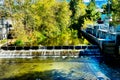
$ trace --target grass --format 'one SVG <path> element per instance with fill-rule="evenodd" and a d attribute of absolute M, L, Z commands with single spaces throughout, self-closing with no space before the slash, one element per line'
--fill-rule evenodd
<path fill-rule="evenodd" d="M 7 42 L 7 39 L 3 39 L 5 40 L 0 40 L 0 44 L 3 44 Z"/>

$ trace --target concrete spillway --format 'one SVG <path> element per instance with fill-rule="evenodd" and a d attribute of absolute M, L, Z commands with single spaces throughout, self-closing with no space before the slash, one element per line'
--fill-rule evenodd
<path fill-rule="evenodd" d="M 0 52 L 0 58 L 26 58 L 41 57 L 64 57 L 62 58 L 67 57 L 74 57 L 89 56 L 100 56 L 100 51 L 98 47 L 94 45 L 95 46 L 74 46 L 74 48 L 71 48 L 68 46 L 60 48 L 56 47 L 56 50 L 54 46 L 54 48 L 49 46 L 50 47 L 44 47 L 42 50 L 41 48 L 34 50 L 36 49 L 30 49 L 24 50 L 26 49 L 18 50 L 10 50 L 10 48 L 6 50 L 5 49 L 1 49 Z"/>

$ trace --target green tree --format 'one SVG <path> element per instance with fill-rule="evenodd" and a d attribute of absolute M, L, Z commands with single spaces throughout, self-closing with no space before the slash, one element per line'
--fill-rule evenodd
<path fill-rule="evenodd" d="M 12 9 L 12 16 L 14 23 L 13 25 L 15 30 L 14 32 L 16 40 L 16 46 L 18 43 L 19 47 L 21 45 L 28 45 L 26 46 L 33 45 L 70 45 L 79 44 L 80 42 L 77 35 L 77 31 L 70 28 L 69 28 L 71 24 L 76 24 L 78 29 L 79 30 L 80 30 L 80 26 L 84 23 L 82 23 L 82 18 L 85 14 L 86 13 L 84 8 L 86 8 L 87 7 L 83 4 L 82 0 L 80 0 L 80 3 L 78 4 L 77 5 L 75 9 L 76 9 L 75 17 L 71 18 L 73 14 L 71 9 L 70 11 L 70 8 L 69 3 L 63 0 L 64 1 L 48 0 L 36 0 L 35 2 L 30 0 L 26 0 L 22 1 L 21 0 L 17 0 L 16 3 L 11 3 L 13 4 L 9 5 Z M 72 20 L 74 21 L 71 21 Z"/>
<path fill-rule="evenodd" d="M 70 28 L 71 28 L 78 31 L 78 37 L 80 38 L 81 37 L 81 33 L 80 33 L 82 25 L 84 24 L 84 20 L 86 12 L 85 9 L 86 11 L 86 6 L 83 2 L 83 0 L 71 0 L 70 3 L 70 10 L 72 11 L 71 20 L 71 24 Z"/>
<path fill-rule="evenodd" d="M 111 8 L 112 20 L 113 18 L 112 24 L 119 25 L 120 23 L 120 7 L 119 9 L 120 5 L 120 1 L 118 0 L 112 0 L 111 5 L 112 3 Z"/>
<path fill-rule="evenodd" d="M 119 10 L 120 5 L 120 1 L 118 0 L 108 0 L 108 3 L 102 6 L 103 10 L 104 8 L 104 13 L 107 14 L 108 14 L 109 18 L 112 17 L 113 22 L 112 20 L 111 24 L 115 25 L 115 26 L 119 24 L 120 20 L 120 15 L 119 17 L 120 13 L 120 8 Z"/>
<path fill-rule="evenodd" d="M 94 21 L 99 18 L 100 18 L 100 12 L 96 11 L 97 8 L 96 7 L 95 0 L 91 0 L 87 7 L 86 14 L 87 12 L 86 17 L 89 18 L 89 19 Z"/>
<path fill-rule="evenodd" d="M 72 43 L 71 40 L 72 39 L 71 36 L 71 32 L 69 28 L 70 24 L 70 20 L 71 12 L 69 9 L 69 4 L 65 1 L 57 2 L 59 1 L 51 0 L 47 0 L 43 1 L 39 1 L 39 2 L 32 5 L 31 8 L 32 6 L 31 12 L 33 13 L 32 17 L 33 15 L 34 25 L 34 30 L 35 30 L 42 33 L 46 38 L 45 39 L 41 44 L 46 45 L 68 45 Z"/>

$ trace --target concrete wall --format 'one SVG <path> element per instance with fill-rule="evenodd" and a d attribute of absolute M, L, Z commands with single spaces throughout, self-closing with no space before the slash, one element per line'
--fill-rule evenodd
<path fill-rule="evenodd" d="M 4 18 L 4 20 L 0 19 L 0 40 L 5 39 L 6 39 L 8 34 L 10 30 L 11 28 L 12 30 L 11 25 L 12 27 L 12 21 L 9 19 L 5 20 Z"/>

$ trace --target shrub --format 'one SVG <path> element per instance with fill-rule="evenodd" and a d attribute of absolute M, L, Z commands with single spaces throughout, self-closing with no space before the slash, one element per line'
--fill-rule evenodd
<path fill-rule="evenodd" d="M 21 40 L 16 40 L 15 43 L 16 46 L 23 46 L 24 44 L 25 43 Z"/>

